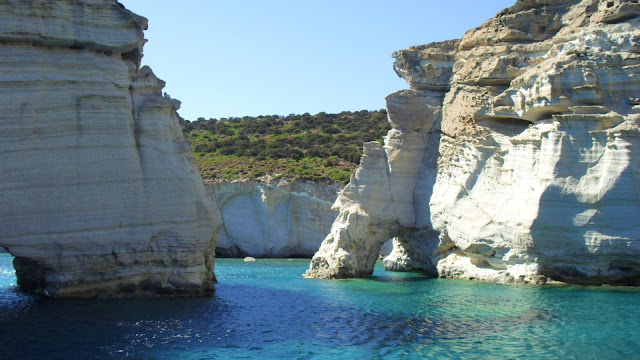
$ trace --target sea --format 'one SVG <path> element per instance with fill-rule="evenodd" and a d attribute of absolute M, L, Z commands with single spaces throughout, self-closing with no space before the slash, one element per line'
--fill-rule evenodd
<path fill-rule="evenodd" d="M 159 298 L 105 300 L 53 299 L 23 292 L 17 286 L 10 254 L 0 254 L 0 359 L 417 359 L 640 359 L 640 290 L 635 288 L 605 287 L 502 285 L 450 279 L 432 279 L 416 273 L 386 272 L 381 263 L 377 264 L 373 275 L 366 279 L 338 280 L 313 280 L 300 277 L 308 267 L 309 259 L 274 259 L 245 262 L 241 259 L 216 259 L 216 272 L 219 282 L 214 296 L 194 299 Z"/>

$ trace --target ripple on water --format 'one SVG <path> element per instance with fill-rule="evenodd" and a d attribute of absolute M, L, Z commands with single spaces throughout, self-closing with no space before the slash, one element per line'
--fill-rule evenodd
<path fill-rule="evenodd" d="M 366 280 L 322 281 L 301 278 L 309 263 L 305 260 L 274 260 L 245 263 L 241 260 L 218 259 L 216 269 L 219 281 L 216 297 L 195 299 L 53 300 L 22 293 L 13 286 L 0 287 L 0 329 L 4 343 L 15 346 L 0 348 L 0 358 L 4 359 L 67 358 L 141 358 L 145 359 L 274 358 L 457 358 L 632 358 L 640 352 L 640 311 L 636 305 L 640 299 L 640 292 L 567 287 L 559 288 L 505 286 L 452 280 L 431 279 L 415 274 L 385 273 L 379 265 L 373 278 Z M 6 270 L 7 260 L 0 255 L 0 268 Z"/>

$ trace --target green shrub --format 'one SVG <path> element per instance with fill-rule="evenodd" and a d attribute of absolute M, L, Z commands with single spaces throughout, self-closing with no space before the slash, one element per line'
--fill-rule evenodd
<path fill-rule="evenodd" d="M 195 122 L 186 121 L 183 131 L 190 141 L 204 180 L 253 178 L 276 173 L 288 178 L 329 179 L 346 182 L 359 162 L 364 141 L 381 141 L 389 129 L 386 110 L 370 111 L 363 110 L 354 112 L 347 111 L 336 114 L 320 113 L 313 115 L 307 113 L 299 115 L 291 114 L 287 116 L 271 115 L 236 117 L 225 119 L 208 119 L 200 118 Z"/>

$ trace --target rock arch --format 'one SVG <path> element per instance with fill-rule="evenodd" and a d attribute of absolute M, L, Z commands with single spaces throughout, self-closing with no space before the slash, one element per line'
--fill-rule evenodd
<path fill-rule="evenodd" d="M 439 128 L 441 116 L 440 106 L 444 92 L 440 90 L 402 90 L 386 97 L 389 121 L 393 128 L 386 137 L 384 146 L 376 142 L 365 143 L 360 166 L 347 185 L 340 193 L 334 205 L 340 212 L 332 227 L 331 231 L 312 260 L 310 268 L 304 276 L 318 278 L 337 278 L 366 277 L 372 273 L 382 245 L 391 238 L 398 237 L 406 241 L 394 241 L 394 249 L 413 238 L 410 234 L 425 234 L 430 228 L 430 223 L 421 221 L 429 211 L 428 204 L 414 202 L 416 196 L 429 198 L 431 189 L 428 185 L 435 183 L 436 167 L 436 157 L 432 152 L 439 142 L 440 134 Z M 433 273 L 433 267 L 425 265 L 420 269 Z M 436 49 L 440 56 L 443 49 Z"/>
<path fill-rule="evenodd" d="M 422 269 L 443 276 L 507 283 L 544 283 L 552 279 L 580 284 L 640 284 L 640 219 L 632 216 L 640 211 L 640 172 L 637 150 L 640 146 L 640 115 L 636 93 L 640 85 L 640 59 L 637 55 L 639 3 L 623 2 L 596 7 L 593 1 L 558 1 L 542 8 L 533 0 L 523 0 L 467 33 L 459 42 L 435 43 L 395 52 L 394 69 L 412 88 L 387 97 L 391 129 L 384 144 L 366 144 L 359 169 L 340 195 L 335 205 L 341 212 L 305 275 L 320 278 L 367 276 L 372 270 L 372 259 L 384 237 L 396 236 L 396 248 L 385 264 L 390 269 Z M 421 71 L 427 67 L 443 71 Z"/>

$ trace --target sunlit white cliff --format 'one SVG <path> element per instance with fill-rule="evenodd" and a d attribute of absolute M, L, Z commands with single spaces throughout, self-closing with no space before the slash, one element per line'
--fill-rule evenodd
<path fill-rule="evenodd" d="M 227 257 L 243 257 L 248 256 L 264 258 L 311 257 L 318 249 L 324 237 L 328 233 L 338 212 L 331 209 L 340 188 L 340 183 L 282 179 L 266 181 L 224 182 L 209 184 L 213 198 L 220 210 L 223 223 L 216 249 L 216 255 Z"/>
<path fill-rule="evenodd" d="M 176 112 L 179 102 L 161 94 L 164 83 L 147 67 L 139 68 L 147 20 L 128 11 L 115 0 L 0 1 L 0 175 L 0 245 L 16 257 L 14 262 L 20 286 L 54 296 L 124 296 L 154 294 L 191 296 L 211 293 L 214 287 L 213 262 L 216 235 L 220 224 L 219 215 L 207 196 L 188 144 L 182 136 L 179 117 Z"/>
<path fill-rule="evenodd" d="M 358 171 L 338 197 L 339 215 L 306 273 L 308 277 L 333 278 L 368 276 L 372 272 L 377 250 L 387 238 L 396 236 L 394 252 L 384 260 L 386 268 L 398 270 L 423 270 L 435 276 L 464 278 L 507 283 L 547 282 L 551 280 L 588 284 L 639 284 L 640 276 L 640 5 L 637 1 L 559 0 L 522 0 L 468 33 L 460 40 L 415 47 L 395 53 L 395 70 L 412 88 L 392 94 L 386 99 L 392 128 L 383 145 L 368 143 Z"/>

